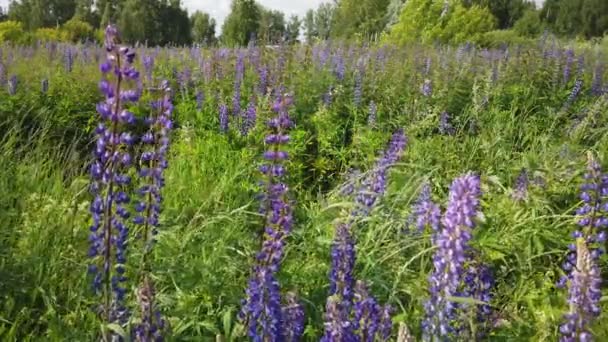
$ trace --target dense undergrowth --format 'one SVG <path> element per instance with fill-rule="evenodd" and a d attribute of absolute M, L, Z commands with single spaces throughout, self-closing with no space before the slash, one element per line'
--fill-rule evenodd
<path fill-rule="evenodd" d="M 415 201 L 426 182 L 431 186 L 433 199 L 445 207 L 450 182 L 470 170 L 481 175 L 481 209 L 471 243 L 494 274 L 488 341 L 555 341 L 567 307 L 567 291 L 557 287 L 575 226 L 575 209 L 580 205 L 579 192 L 589 151 L 599 160 L 608 161 L 608 101 L 604 51 L 592 48 L 571 50 L 547 39 L 535 46 L 483 51 L 472 46 L 436 47 L 349 46 L 336 43 L 297 47 L 200 50 L 138 48 L 138 65 L 145 89 L 151 78 L 172 80 L 175 123 L 166 178 L 161 228 L 152 258 L 158 305 L 169 326 L 168 340 L 185 341 L 213 340 L 220 334 L 227 340 L 245 339 L 237 317 L 255 254 L 261 243 L 263 219 L 258 213 L 258 168 L 264 148 L 265 122 L 271 115 L 272 94 L 277 89 L 294 94 L 287 180 L 294 203 L 294 230 L 289 238 L 279 279 L 283 289 L 297 292 L 306 312 L 305 340 L 318 340 L 322 334 L 335 220 L 353 204 L 340 193 L 354 168 L 366 173 L 395 130 L 403 127 L 409 140 L 402 159 L 391 169 L 387 193 L 356 229 L 356 277 L 367 281 L 374 296 L 394 307 L 394 339 L 400 322 L 406 323 L 414 336 L 420 337 L 433 251 L 429 231 L 419 232 L 407 224 Z M 94 302 L 87 273 L 89 211 L 88 168 L 98 99 L 99 64 L 105 55 L 97 46 L 50 45 L 33 47 L 2 47 L 0 78 L 0 212 L 0 339 L 7 340 L 93 341 L 101 327 L 90 309 Z M 238 106 L 244 111 L 251 102 L 257 110 L 257 123 L 244 135 L 241 112 L 234 116 L 235 71 L 240 62 L 245 65 Z M 599 342 L 608 338 L 606 297 L 603 312 L 591 329 Z M 223 104 L 229 108 L 228 131 L 221 131 L 218 107 Z M 606 280 L 608 262 L 604 255 L 599 262 Z M 132 111 L 141 116 L 146 108 L 136 106 Z"/>

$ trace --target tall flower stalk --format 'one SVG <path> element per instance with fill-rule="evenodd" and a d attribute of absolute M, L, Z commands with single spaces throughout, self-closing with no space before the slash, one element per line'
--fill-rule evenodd
<path fill-rule="evenodd" d="M 143 242 L 142 260 L 137 299 L 139 304 L 142 323 L 136 327 L 136 341 L 158 341 L 163 339 L 161 333 L 164 323 L 155 307 L 155 292 L 151 272 L 150 254 L 158 231 L 162 199 L 161 192 L 165 182 L 163 172 L 168 167 L 167 156 L 170 139 L 169 134 L 172 128 L 172 116 L 173 106 L 170 99 L 171 91 L 167 81 L 163 81 L 158 88 L 153 89 L 155 93 L 159 93 L 158 98 L 151 102 L 151 115 L 145 120 L 149 130 L 143 135 L 141 141 L 144 147 L 140 159 L 140 169 L 139 174 L 141 185 L 138 191 L 139 201 L 135 207 L 137 213 L 133 222 L 141 227 L 141 235 Z"/>
<path fill-rule="evenodd" d="M 434 270 L 429 279 L 431 298 L 425 303 L 426 317 L 423 323 L 424 335 L 425 340 L 445 339 L 455 332 L 455 322 L 457 305 L 450 298 L 459 294 L 465 279 L 465 264 L 467 260 L 467 254 L 470 250 L 469 243 L 472 236 L 471 231 L 475 226 L 474 219 L 477 215 L 479 209 L 480 181 L 478 175 L 468 174 L 455 180 L 452 184 L 450 190 L 448 207 L 442 219 L 442 228 L 432 236 L 432 240 L 437 249 L 433 257 Z"/>
<path fill-rule="evenodd" d="M 93 220 L 90 230 L 90 246 L 89 255 L 92 259 L 89 270 L 93 277 L 94 290 L 102 299 L 98 312 L 105 323 L 125 324 L 128 318 L 128 312 L 124 303 L 126 292 L 124 284 L 126 280 L 126 255 L 128 232 L 126 221 L 129 217 L 128 205 L 130 201 L 127 190 L 131 182 L 129 171 L 133 162 L 129 151 L 134 142 L 134 137 L 128 132 L 128 127 L 134 123 L 134 115 L 126 109 L 124 105 L 139 101 L 140 91 L 137 87 L 129 89 L 129 84 L 136 85 L 140 76 L 132 65 L 136 54 L 133 50 L 118 45 L 118 30 L 113 26 L 108 26 L 105 31 L 105 47 L 108 58 L 99 66 L 103 76 L 99 86 L 106 99 L 97 105 L 100 122 L 96 130 L 95 160 L 90 169 L 92 179 L 91 188 L 94 198 L 90 208 Z M 108 340 L 108 335 L 104 331 L 104 339 Z"/>
<path fill-rule="evenodd" d="M 265 224 L 264 239 L 261 250 L 257 255 L 240 316 L 247 326 L 247 332 L 252 341 L 284 341 L 288 335 L 293 342 L 299 340 L 300 336 L 294 336 L 294 330 L 287 332 L 287 327 L 299 326 L 302 324 L 291 321 L 286 321 L 290 316 L 295 317 L 301 322 L 303 313 L 284 312 L 282 305 L 279 283 L 276 276 L 280 269 L 287 237 L 291 233 L 293 222 L 292 206 L 288 196 L 288 186 L 282 181 L 286 173 L 285 164 L 289 154 L 283 149 L 289 141 L 288 129 L 293 125 L 287 112 L 292 103 L 291 96 L 281 95 L 273 105 L 273 110 L 277 115 L 267 122 L 270 132 L 266 137 L 265 142 L 269 148 L 264 154 L 265 164 L 259 168 L 265 179 L 263 183 L 265 190 L 263 201 L 262 211 L 265 216 Z M 291 297 L 292 306 L 295 299 Z"/>
<path fill-rule="evenodd" d="M 355 341 L 359 338 L 366 339 L 369 335 L 369 329 L 363 331 L 359 330 L 360 319 L 358 319 L 354 307 L 355 283 L 354 270 L 356 255 L 353 228 L 358 218 L 368 215 L 377 203 L 379 198 L 384 195 L 386 188 L 386 180 L 389 170 L 402 156 L 407 140 L 403 131 L 399 130 L 393 136 L 387 149 L 383 151 L 371 172 L 364 178 L 355 198 L 356 207 L 349 215 L 346 221 L 337 225 L 333 243 L 331 249 L 330 292 L 326 305 L 325 322 L 325 333 L 322 340 L 326 342 L 341 341 Z M 390 334 L 390 315 L 387 308 L 387 317 L 378 320 L 384 321 L 384 329 L 374 329 L 382 332 L 379 339 L 386 340 Z M 376 315 L 373 320 L 377 320 Z"/>

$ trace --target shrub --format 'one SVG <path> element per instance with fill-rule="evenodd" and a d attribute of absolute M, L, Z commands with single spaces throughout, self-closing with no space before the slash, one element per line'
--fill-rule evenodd
<path fill-rule="evenodd" d="M 34 34 L 34 38 L 38 41 L 44 41 L 42 42 L 53 41 L 60 41 L 62 40 L 62 36 L 61 32 L 57 29 L 53 28 L 38 28 Z"/>
<path fill-rule="evenodd" d="M 95 35 L 95 31 L 91 25 L 76 18 L 72 18 L 62 26 L 63 38 L 64 40 L 74 42 L 83 42 L 89 40 L 93 40 Z"/>
<path fill-rule="evenodd" d="M 23 30 L 23 25 L 21 22 L 8 20 L 4 22 L 0 23 L 0 41 L 4 42 L 6 41 L 14 43 L 20 43 L 24 40 L 25 36 L 25 32 Z"/>

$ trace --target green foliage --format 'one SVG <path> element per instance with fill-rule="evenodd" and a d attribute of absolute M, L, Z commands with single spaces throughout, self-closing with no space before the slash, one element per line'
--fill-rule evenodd
<path fill-rule="evenodd" d="M 315 11 L 309 10 L 306 14 L 304 21 L 304 29 L 306 38 L 309 42 L 315 39 L 325 40 L 329 38 L 332 33 L 335 10 L 335 6 L 331 3 L 322 3 Z"/>
<path fill-rule="evenodd" d="M 487 9 L 477 6 L 465 7 L 458 1 L 451 1 L 444 3 L 428 0 L 410 0 L 405 4 L 398 23 L 393 26 L 387 39 L 391 42 L 401 44 L 418 41 L 427 42 L 437 42 L 458 44 L 467 41 L 479 41 L 484 33 L 493 30 L 496 25 L 495 19 Z"/>
<path fill-rule="evenodd" d="M 47 42 L 53 41 L 57 42 L 58 41 L 62 41 L 64 37 L 63 32 L 60 30 L 52 28 L 41 28 L 37 29 L 34 35 L 36 40 L 38 41 Z"/>
<path fill-rule="evenodd" d="M 463 0 L 463 3 L 467 6 L 475 5 L 488 8 L 493 15 L 497 18 L 498 23 L 496 28 L 505 29 L 512 27 L 524 14 L 528 10 L 534 10 L 535 6 L 533 3 L 526 0 Z"/>
<path fill-rule="evenodd" d="M 302 25 L 302 22 L 298 16 L 294 15 L 292 15 L 289 20 L 286 26 L 285 34 L 285 38 L 288 43 L 294 43 L 298 41 L 300 34 L 300 29 Z"/>
<path fill-rule="evenodd" d="M 282 41 L 285 34 L 286 26 L 284 14 L 280 11 L 266 9 L 260 6 L 260 12 L 259 27 L 257 33 L 257 39 L 264 44 L 276 45 Z"/>
<path fill-rule="evenodd" d="M 540 14 L 537 10 L 532 9 L 525 11 L 521 18 L 515 22 L 512 30 L 522 37 L 533 37 L 537 36 L 542 33 L 544 28 L 540 18 Z"/>
<path fill-rule="evenodd" d="M 514 46 L 521 45 L 532 44 L 535 42 L 533 40 L 527 39 L 514 30 L 497 30 L 484 33 L 477 42 L 483 47 L 498 48 L 505 46 Z"/>
<path fill-rule="evenodd" d="M 351 38 L 357 36 L 363 38 L 373 37 L 383 31 L 386 25 L 386 16 L 389 0 L 342 0 L 338 2 L 334 13 L 331 33 L 333 37 L 340 38 Z"/>
<path fill-rule="evenodd" d="M 23 25 L 19 22 L 10 20 L 6 21 L 0 23 L 0 41 L 5 42 L 5 41 L 14 43 L 18 43 L 23 41 L 25 35 L 23 29 Z"/>
<path fill-rule="evenodd" d="M 262 14 L 259 7 L 254 0 L 233 0 L 231 6 L 231 12 L 225 20 L 222 27 L 222 35 L 221 39 L 224 44 L 231 46 L 242 46 L 247 45 L 254 35 L 258 33 L 260 28 L 260 21 Z"/>
<path fill-rule="evenodd" d="M 215 29 L 216 24 L 215 19 L 211 18 L 208 13 L 197 11 L 190 17 L 191 25 L 191 34 L 193 42 L 201 44 L 210 45 L 214 45 L 216 40 L 215 33 Z"/>
<path fill-rule="evenodd" d="M 63 25 L 61 29 L 62 35 L 64 40 L 71 42 L 83 42 L 95 39 L 94 38 L 94 31 L 93 27 L 89 24 L 76 18 L 70 20 Z"/>
<path fill-rule="evenodd" d="M 600 0 L 546 0 L 543 6 L 541 16 L 554 31 L 559 34 L 572 37 L 579 35 L 587 38 L 600 37 L 608 31 L 608 2 Z"/>

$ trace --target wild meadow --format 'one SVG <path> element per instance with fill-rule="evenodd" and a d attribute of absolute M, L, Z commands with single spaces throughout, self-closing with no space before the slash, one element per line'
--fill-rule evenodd
<path fill-rule="evenodd" d="M 160 48 L 119 45 L 114 28 L 109 28 L 103 45 L 42 43 L 31 46 L 2 45 L 0 53 L 0 341 L 240 341 L 474 341 L 608 341 L 608 259 L 605 254 L 608 219 L 608 121 L 607 46 L 563 42 L 547 34 L 531 44 L 488 49 L 475 46 L 351 44 L 336 42 L 267 47 L 251 44 L 246 48 Z"/>

